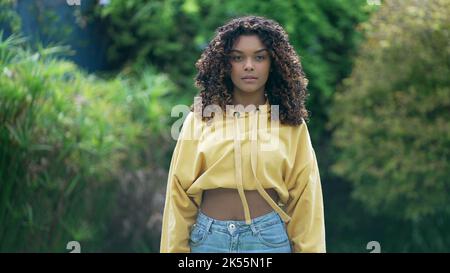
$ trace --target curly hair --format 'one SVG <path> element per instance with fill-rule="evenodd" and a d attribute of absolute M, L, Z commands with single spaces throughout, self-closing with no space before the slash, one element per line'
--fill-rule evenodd
<path fill-rule="evenodd" d="M 195 78 L 195 85 L 199 90 L 199 95 L 201 99 L 201 109 L 205 109 L 207 105 L 219 105 L 225 113 L 227 105 L 232 105 L 233 84 L 231 78 L 230 52 L 235 42 L 240 35 L 257 35 L 269 51 L 271 62 L 271 71 L 265 86 L 267 97 L 271 105 L 279 105 L 279 119 L 281 123 L 294 126 L 302 123 L 302 118 L 307 121 L 308 113 L 305 107 L 305 102 L 307 95 L 307 80 L 298 56 L 288 40 L 288 35 L 277 22 L 260 16 L 247 16 L 232 19 L 224 25 L 216 29 L 216 34 L 205 49 L 196 64 L 198 72 Z M 202 117 L 203 120 L 208 120 L 213 117 Z M 191 112 L 194 108 L 195 102 L 191 107 Z"/>

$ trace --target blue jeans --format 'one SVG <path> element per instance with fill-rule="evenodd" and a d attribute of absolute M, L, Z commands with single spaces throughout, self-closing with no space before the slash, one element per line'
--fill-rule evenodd
<path fill-rule="evenodd" d="M 252 223 L 248 225 L 245 221 L 225 220 L 216 220 L 206 215 L 199 210 L 195 224 L 191 227 L 189 243 L 192 253 L 292 253 L 290 241 L 287 234 L 285 224 L 280 217 L 275 211 L 266 214 L 252 219 Z"/>

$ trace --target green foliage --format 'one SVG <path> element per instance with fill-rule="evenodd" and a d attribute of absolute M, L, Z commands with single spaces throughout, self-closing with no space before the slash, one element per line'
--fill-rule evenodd
<path fill-rule="evenodd" d="M 349 73 L 351 66 L 351 58 L 359 37 L 354 28 L 367 18 L 372 8 L 363 1 L 356 0 L 346 1 L 231 1 L 194 0 L 186 1 L 177 0 L 161 1 L 132 0 L 128 1 L 112 0 L 109 5 L 96 7 L 91 13 L 102 18 L 108 28 L 108 32 L 111 42 L 108 52 L 110 59 L 120 64 L 136 64 L 149 62 L 160 70 L 169 74 L 172 80 L 180 86 L 179 95 L 186 99 L 192 97 L 195 92 L 192 79 L 195 73 L 194 65 L 202 50 L 213 36 L 215 29 L 233 17 L 250 14 L 266 16 L 276 20 L 282 24 L 290 35 L 290 39 L 302 59 L 305 70 L 310 82 L 309 88 L 313 98 L 309 101 L 311 110 L 316 119 L 317 128 L 326 120 L 326 111 L 323 111 L 329 103 L 335 86 L 340 80 Z"/>
<path fill-rule="evenodd" d="M 328 110 L 337 84 L 350 73 L 354 53 L 361 39 L 358 31 L 358 25 L 369 17 L 370 13 L 376 11 L 378 6 L 370 6 L 361 0 L 341 1 L 239 1 L 187 0 L 155 1 L 133 0 L 127 1 L 111 0 L 109 5 L 96 7 L 86 13 L 93 18 L 100 18 L 107 27 L 107 34 L 111 42 L 108 51 L 109 58 L 116 65 L 126 71 L 140 71 L 148 62 L 159 71 L 167 74 L 176 85 L 159 103 L 168 102 L 173 105 L 179 103 L 192 104 L 192 98 L 196 91 L 193 84 L 193 78 L 196 72 L 194 65 L 204 48 L 214 35 L 215 29 L 234 17 L 251 14 L 265 16 L 274 19 L 284 26 L 294 47 L 300 56 L 308 79 L 311 96 L 308 101 L 308 107 L 312 115 L 310 127 L 312 139 L 317 148 L 325 188 L 334 181 L 327 168 L 332 159 L 328 147 L 328 135 L 324 125 L 328 119 Z M 335 215 L 330 215 L 329 219 L 332 224 L 333 220 L 340 221 Z M 342 238 L 341 232 L 334 238 Z M 165 162 L 170 162 L 170 152 L 169 156 Z M 345 248 L 336 248 L 337 251 Z"/>
<path fill-rule="evenodd" d="M 143 124 L 148 124 L 150 131 L 156 133 L 161 132 L 168 126 L 169 122 L 168 118 L 171 106 L 172 106 L 165 97 L 176 89 L 176 87 L 169 79 L 167 75 L 159 73 L 157 71 L 154 67 L 146 65 L 139 74 L 129 75 L 126 81 L 127 83 L 127 91 L 126 89 L 127 99 L 132 106 L 131 110 L 133 120 L 138 121 Z"/>
<path fill-rule="evenodd" d="M 432 218 L 445 217 L 448 225 L 450 187 L 448 176 L 450 172 L 450 91 L 449 68 L 450 52 L 448 32 L 450 7 L 445 0 L 431 1 L 387 1 L 365 27 L 367 39 L 362 47 L 351 76 L 345 80 L 341 90 L 337 94 L 332 112 L 330 125 L 335 129 L 333 142 L 338 149 L 336 162 L 333 167 L 335 173 L 348 179 L 353 185 L 353 197 L 362 203 L 375 215 L 384 215 L 405 221 L 409 220 L 422 224 Z"/>
<path fill-rule="evenodd" d="M 0 42 L 0 251 L 49 251 L 66 252 L 66 242 L 73 240 L 81 241 L 82 252 L 107 251 L 158 251 L 160 220 L 168 165 L 174 142 L 170 137 L 170 108 L 177 103 L 191 103 L 194 90 L 195 63 L 217 27 L 234 17 L 249 14 L 266 16 L 280 22 L 288 32 L 290 40 L 300 56 L 309 82 L 308 108 L 311 112 L 311 134 L 318 156 L 324 189 L 328 250 L 332 252 L 366 252 L 366 242 L 379 240 L 383 252 L 430 251 L 448 251 L 450 219 L 448 208 L 449 138 L 449 92 L 448 1 L 382 1 L 381 7 L 360 0 L 338 1 L 295 1 L 131 0 L 127 1 L 111 0 L 109 5 L 99 6 L 93 1 L 73 11 L 81 28 L 99 18 L 107 28 L 109 58 L 121 72 L 106 79 L 86 74 L 70 62 L 55 60 L 54 55 L 68 52 L 65 47 L 39 48 L 37 52 L 24 48 L 24 39 L 14 35 Z M 58 28 L 56 13 L 34 2 L 31 4 L 42 34 L 61 42 L 72 27 Z M 20 29 L 20 19 L 13 10 L 14 0 L 0 0 L 0 21 L 15 32 Z M 355 62 L 356 48 L 365 39 Z M 360 25 L 375 11 L 370 23 Z M 333 132 L 333 148 L 328 141 Z M 334 173 L 328 173 L 328 165 L 332 165 Z M 336 92 L 336 86 L 348 76 Z"/>
<path fill-rule="evenodd" d="M 15 33 L 19 31 L 21 27 L 21 20 L 19 16 L 14 10 L 14 5 L 16 4 L 16 0 L 0 0 L 0 26 L 8 28 L 10 32 Z"/>
<path fill-rule="evenodd" d="M 54 55 L 67 52 L 66 48 L 58 47 L 41 49 L 35 53 L 24 47 L 24 38 L 14 35 L 4 40 L 0 34 L 0 220 L 0 251 L 47 251 L 66 252 L 67 241 L 78 240 L 86 252 L 102 250 L 107 241 L 108 224 L 115 210 L 118 182 L 125 171 L 133 172 L 142 165 L 138 157 L 148 138 L 158 127 L 157 115 L 167 115 L 164 105 L 155 106 L 155 101 L 167 91 L 163 89 L 171 83 L 162 76 L 154 76 L 150 70 L 146 72 L 141 85 L 130 86 L 127 79 L 119 77 L 109 80 L 104 80 L 80 71 L 73 63 L 55 59 Z"/>
<path fill-rule="evenodd" d="M 109 59 L 115 63 L 125 63 L 143 66 L 149 62 L 163 72 L 171 73 L 171 77 L 180 85 L 192 87 L 192 78 L 188 84 L 186 76 L 192 74 L 193 66 L 198 50 L 192 41 L 196 31 L 195 26 L 198 25 L 191 22 L 195 19 L 181 10 L 182 1 L 150 1 L 135 0 L 133 1 L 111 1 L 108 5 L 96 7 L 94 14 L 100 16 L 108 27 L 108 34 L 111 41 L 108 51 Z"/>

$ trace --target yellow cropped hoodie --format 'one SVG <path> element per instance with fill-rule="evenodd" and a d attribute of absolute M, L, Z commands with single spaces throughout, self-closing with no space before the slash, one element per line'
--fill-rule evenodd
<path fill-rule="evenodd" d="M 243 205 L 246 223 L 251 224 L 251 217 L 244 190 L 257 190 L 268 203 L 280 216 L 286 224 L 287 232 L 293 248 L 293 252 L 326 252 L 325 230 L 321 182 L 315 152 L 312 146 L 307 126 L 304 120 L 297 126 L 283 125 L 278 120 L 268 119 L 271 112 L 267 99 L 265 104 L 252 111 L 243 111 L 237 108 L 227 112 L 220 118 L 215 118 L 210 122 L 204 122 L 195 112 L 190 112 L 185 119 L 174 150 L 169 171 L 163 215 L 160 252 L 190 252 L 189 241 L 191 227 L 195 222 L 202 198 L 203 190 L 218 188 L 228 188 L 237 189 Z M 279 204 L 275 203 L 265 189 L 272 188 L 279 194 Z"/>

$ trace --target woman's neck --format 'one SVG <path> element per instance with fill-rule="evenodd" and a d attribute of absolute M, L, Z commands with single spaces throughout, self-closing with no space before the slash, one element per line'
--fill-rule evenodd
<path fill-rule="evenodd" d="M 242 105 L 245 107 L 249 105 L 253 105 L 257 106 L 260 105 L 264 105 L 266 100 L 263 89 L 262 92 L 252 92 L 254 93 L 239 92 L 235 90 L 233 93 L 233 104 L 236 105 Z"/>

